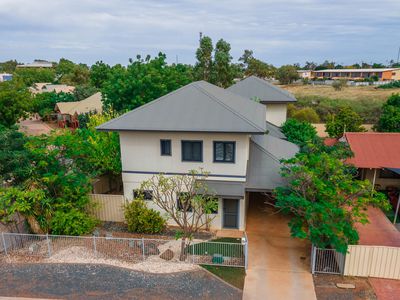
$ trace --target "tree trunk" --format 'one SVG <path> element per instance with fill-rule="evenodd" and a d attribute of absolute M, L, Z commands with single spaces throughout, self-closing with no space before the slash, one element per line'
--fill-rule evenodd
<path fill-rule="evenodd" d="M 26 216 L 27 221 L 30 226 L 31 230 L 36 234 L 44 234 L 44 232 L 41 228 L 39 224 L 35 218 L 33 217 L 35 216 Z"/>
<path fill-rule="evenodd" d="M 186 237 L 183 237 L 181 242 L 181 246 L 180 261 L 185 261 L 186 257 Z"/>

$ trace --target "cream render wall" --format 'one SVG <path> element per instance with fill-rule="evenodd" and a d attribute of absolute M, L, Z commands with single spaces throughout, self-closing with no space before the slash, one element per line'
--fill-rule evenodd
<path fill-rule="evenodd" d="M 272 104 L 266 104 L 266 120 L 271 123 L 277 126 L 280 126 L 286 121 L 287 117 L 287 104 L 285 103 L 276 103 Z"/>
<path fill-rule="evenodd" d="M 156 173 L 186 173 L 190 170 L 202 168 L 211 174 L 206 180 L 240 181 L 244 183 L 246 174 L 247 162 L 249 155 L 249 135 L 245 134 L 217 133 L 185 133 L 163 132 L 120 132 L 121 154 L 122 168 L 123 172 L 122 176 L 124 188 L 124 195 L 126 199 L 133 200 L 133 190 L 138 189 L 143 181 L 152 177 Z M 213 141 L 236 141 L 235 163 L 213 163 Z M 203 141 L 203 162 L 182 162 L 181 157 L 181 140 L 199 140 Z M 223 210 L 222 199 L 219 199 L 219 207 L 211 226 L 214 230 L 222 228 L 222 214 Z M 160 139 L 171 139 L 172 156 L 161 156 L 160 149 Z M 239 229 L 244 231 L 245 225 L 245 203 L 244 199 L 239 199 Z M 148 206 L 157 210 L 163 213 L 153 202 L 147 201 Z M 169 225 L 175 225 L 173 221 L 169 220 Z M 227 175 L 228 177 L 215 176 L 212 175 Z"/>

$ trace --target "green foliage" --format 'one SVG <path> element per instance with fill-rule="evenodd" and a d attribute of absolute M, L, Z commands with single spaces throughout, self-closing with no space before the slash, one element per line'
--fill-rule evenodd
<path fill-rule="evenodd" d="M 300 146 L 303 146 L 313 141 L 317 136 L 316 130 L 310 123 L 293 119 L 288 119 L 282 126 L 282 131 L 288 140 L 289 141 L 294 143 Z"/>
<path fill-rule="evenodd" d="M 93 86 L 97 88 L 101 88 L 103 87 L 105 82 L 109 80 L 109 78 L 111 71 L 111 67 L 107 64 L 106 64 L 101 61 L 97 61 L 94 65 L 91 66 L 90 71 L 90 81 Z"/>
<path fill-rule="evenodd" d="M 355 112 L 349 107 L 344 107 L 339 111 L 337 115 L 330 115 L 327 121 L 326 126 L 326 131 L 330 137 L 338 137 L 342 136 L 344 132 L 361 132 L 365 131 L 365 128 L 361 126 L 363 122 L 362 118 Z"/>
<path fill-rule="evenodd" d="M 379 85 L 378 88 L 383 89 L 389 89 L 396 88 L 400 88 L 400 80 L 396 80 L 398 81 L 394 81 L 386 84 Z"/>
<path fill-rule="evenodd" d="M 104 99 L 103 100 L 105 107 L 116 112 L 122 112 L 136 108 L 183 86 L 192 81 L 192 69 L 188 66 L 179 64 L 169 66 L 166 62 L 166 56 L 160 52 L 159 55 L 152 59 L 148 55 L 144 61 L 139 55 L 136 61 L 132 62 L 127 68 L 118 65 L 112 68 L 109 80 L 106 81 L 102 90 Z"/>
<path fill-rule="evenodd" d="M 194 73 L 197 80 L 204 80 L 224 88 L 230 86 L 233 82 L 233 80 L 239 71 L 238 67 L 231 63 L 232 57 L 230 54 L 231 47 L 229 43 L 221 39 L 216 43 L 215 50 L 210 37 L 205 36 L 200 39 L 200 45 L 196 52 L 197 61 L 194 68 Z"/>
<path fill-rule="evenodd" d="M 28 90 L 24 85 L 23 82 L 17 79 L 13 79 L 13 80 L 0 83 L 0 125 L 5 125 L 3 126 L 9 127 L 15 124 L 20 118 L 24 117 L 29 109 L 31 99 L 31 95 Z"/>
<path fill-rule="evenodd" d="M 211 38 L 206 36 L 205 36 L 200 39 L 200 43 L 199 47 L 196 51 L 196 57 L 197 61 L 194 68 L 196 79 L 201 80 L 210 81 L 212 72 L 212 64 L 213 66 L 212 55 L 214 49 Z"/>
<path fill-rule="evenodd" d="M 83 212 L 76 209 L 72 209 L 67 212 L 61 211 L 56 211 L 52 218 L 50 226 L 52 230 L 52 234 L 61 235 L 71 235 L 75 236 L 82 235 L 86 234 L 92 231 L 98 222 L 94 218 Z"/>
<path fill-rule="evenodd" d="M 19 132 L 16 127 L 7 128 L 1 125 L 0 126 L 0 182 L 9 181 L 15 184 L 18 184 L 25 180 L 29 176 L 30 164 L 30 153 L 23 147 L 27 140 L 23 133 Z"/>
<path fill-rule="evenodd" d="M 341 108 L 348 106 L 363 118 L 366 123 L 376 123 L 381 109 L 382 104 L 380 100 L 376 99 L 362 99 L 355 101 L 350 99 L 336 98 L 332 98 L 320 96 L 300 96 L 296 96 L 298 101 L 295 105 L 299 108 L 306 107 L 312 107 L 316 111 L 320 118 L 322 122 L 326 122 L 330 114 L 337 114 Z"/>
<path fill-rule="evenodd" d="M 251 76 L 253 75 L 262 78 L 270 78 L 274 76 L 276 71 L 275 67 L 260 60 L 255 58 L 253 55 L 253 51 L 251 50 L 244 50 L 244 51 L 243 55 L 238 60 L 242 62 L 242 67 L 244 71 L 244 75 L 247 76 Z"/>
<path fill-rule="evenodd" d="M 18 63 L 16 60 L 7 60 L 9 61 L 1 62 L 0 65 L 0 73 L 14 73 L 15 70 Z"/>
<path fill-rule="evenodd" d="M 347 86 L 347 80 L 345 79 L 339 79 L 341 80 L 336 80 L 332 83 L 332 87 L 333 87 L 335 91 L 340 91 Z"/>
<path fill-rule="evenodd" d="M 52 92 L 46 92 L 44 93 L 40 93 L 33 96 L 32 104 L 31 109 L 32 112 L 37 113 L 43 118 L 45 118 L 49 115 L 53 113 L 55 108 L 56 103 L 63 102 L 71 102 L 76 100 L 73 94 L 61 92 L 60 93 Z"/>
<path fill-rule="evenodd" d="M 221 38 L 216 44 L 214 57 L 213 72 L 213 77 L 214 77 L 212 81 L 217 85 L 225 88 L 229 86 L 233 83 L 234 75 L 231 64 L 232 57 L 230 54 L 231 47 L 229 43 L 228 43 Z"/>
<path fill-rule="evenodd" d="M 281 173 L 288 181 L 288 185 L 284 187 L 279 187 L 275 191 L 277 201 L 276 206 L 283 212 L 292 216 L 289 226 L 293 237 L 309 240 L 318 247 L 325 248 L 332 247 L 340 252 L 346 253 L 348 244 L 357 244 L 359 237 L 354 224 L 359 223 L 366 224 L 368 220 L 365 211 L 369 205 L 376 205 L 385 209 L 389 208 L 389 203 L 383 194 L 373 191 L 370 181 L 360 181 L 354 179 L 354 168 L 343 163 L 343 158 L 317 149 L 313 151 L 298 153 L 294 158 L 284 161 Z"/>
<path fill-rule="evenodd" d="M 311 123 L 319 123 L 320 121 L 320 119 L 318 115 L 314 109 L 310 107 L 306 107 L 306 108 L 297 109 L 291 112 L 291 117 L 299 121 L 303 121 Z"/>
<path fill-rule="evenodd" d="M 125 219 L 127 223 L 129 232 L 154 234 L 161 233 L 165 229 L 166 223 L 165 219 L 160 215 L 160 212 L 154 210 L 147 207 L 146 203 L 142 200 L 134 200 L 129 203 L 125 205 L 124 209 Z"/>
<path fill-rule="evenodd" d="M 289 84 L 299 79 L 299 75 L 295 66 L 291 65 L 285 65 L 283 66 L 282 66 L 276 70 L 276 79 L 278 79 L 281 84 Z"/>
<path fill-rule="evenodd" d="M 75 101 L 80 101 L 89 97 L 98 92 L 98 89 L 90 85 L 86 84 L 84 85 L 78 85 L 76 86 L 74 91 L 73 94 Z"/>
<path fill-rule="evenodd" d="M 55 70 L 52 68 L 17 68 L 14 73 L 14 78 L 17 79 L 21 80 L 24 84 L 24 85 L 28 87 L 33 85 L 35 83 L 53 83 L 55 79 Z"/>
<path fill-rule="evenodd" d="M 89 79 L 90 73 L 89 68 L 84 64 L 76 64 L 73 62 L 64 58 L 61 58 L 55 69 L 57 77 L 57 81 L 60 83 L 74 86 L 77 85 L 85 85 L 89 83 Z"/>
<path fill-rule="evenodd" d="M 376 126 L 377 131 L 384 132 L 400 132 L 400 94 L 394 94 L 389 97 L 387 101 L 382 107 L 382 112 L 380 116 L 379 120 Z"/>

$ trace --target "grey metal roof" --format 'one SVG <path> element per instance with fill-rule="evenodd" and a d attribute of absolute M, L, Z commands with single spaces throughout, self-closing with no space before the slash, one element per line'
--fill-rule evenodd
<path fill-rule="evenodd" d="M 228 132 L 262 134 L 266 131 L 265 117 L 266 111 L 265 106 L 259 103 L 252 101 L 211 84 L 204 81 L 198 81 L 187 85 L 179 89 L 131 111 L 121 116 L 103 124 L 96 128 L 100 130 L 113 131 L 167 131 L 190 132 Z"/>
<path fill-rule="evenodd" d="M 260 99 L 260 102 L 265 104 L 272 103 L 282 103 L 295 102 L 297 101 L 295 97 L 287 91 L 276 86 L 266 81 L 255 76 L 251 76 L 242 80 L 227 88 L 227 90 L 249 99 L 253 99 L 255 98 Z"/>
<path fill-rule="evenodd" d="M 261 136 L 252 136 L 250 143 L 250 148 L 249 161 L 247 169 L 246 182 L 246 190 L 251 191 L 267 191 L 275 189 L 276 187 L 284 185 L 285 181 L 280 174 L 281 166 L 280 159 L 286 159 L 292 157 L 298 152 L 299 148 L 295 145 L 287 141 L 268 135 Z"/>
<path fill-rule="evenodd" d="M 221 197 L 242 198 L 244 197 L 245 193 L 245 182 L 229 181 L 204 180 L 204 182 L 207 186 L 208 189 L 216 195 Z"/>
<path fill-rule="evenodd" d="M 282 133 L 281 128 L 267 121 L 266 120 L 266 124 L 267 134 L 269 134 L 275 137 L 282 139 L 286 139 L 286 136 Z"/>

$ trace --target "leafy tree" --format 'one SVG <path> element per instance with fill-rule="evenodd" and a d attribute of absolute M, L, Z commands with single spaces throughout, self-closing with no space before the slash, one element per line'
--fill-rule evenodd
<path fill-rule="evenodd" d="M 299 75 L 297 71 L 296 67 L 295 67 L 291 65 L 284 65 L 277 69 L 276 73 L 276 77 L 282 85 L 283 84 L 289 84 L 293 82 L 298 79 L 299 79 Z"/>
<path fill-rule="evenodd" d="M 60 80 L 61 83 L 74 86 L 77 85 L 87 85 L 89 82 L 90 72 L 88 67 L 84 64 L 78 64 L 80 65 L 75 65 L 73 69 L 70 73 L 66 74 L 63 75 Z"/>
<path fill-rule="evenodd" d="M 14 73 L 15 70 L 18 63 L 16 60 L 7 60 L 9 61 L 1 62 L 0 65 L 0 73 Z"/>
<path fill-rule="evenodd" d="M 233 67 L 231 63 L 232 57 L 230 54 L 231 47 L 229 43 L 221 39 L 216 43 L 215 49 L 213 69 L 213 77 L 214 77 L 212 81 L 217 85 L 225 88 L 229 86 L 233 83 L 234 75 Z"/>
<path fill-rule="evenodd" d="M 182 238 L 181 247 L 181 260 L 184 260 L 186 254 L 185 250 L 187 246 L 193 238 L 193 234 L 202 229 L 207 229 L 210 223 L 214 217 L 211 216 L 212 212 L 218 209 L 218 203 L 213 193 L 204 182 L 207 173 L 203 172 L 191 171 L 189 175 L 166 176 L 162 174 L 156 175 L 142 183 L 142 190 L 149 190 L 153 191 L 153 202 L 159 207 L 165 211 L 169 218 L 173 220 L 181 230 L 176 237 Z"/>
<path fill-rule="evenodd" d="M 292 218 L 289 223 L 292 236 L 302 239 L 307 239 L 318 247 L 325 248 L 332 247 L 342 253 L 346 253 L 348 244 L 356 244 L 359 238 L 355 225 L 357 223 L 367 224 L 368 219 L 365 211 L 369 205 L 377 205 L 383 208 L 387 209 L 389 205 L 384 195 L 373 190 L 370 182 L 357 180 L 353 178 L 355 171 L 352 167 L 344 164 L 343 157 L 339 158 L 325 152 L 315 151 L 299 153 L 293 158 L 283 162 L 282 174 L 288 181 L 288 186 L 275 189 L 276 199 L 276 206 L 285 213 L 291 214 Z"/>
<path fill-rule="evenodd" d="M 262 78 L 269 78 L 274 76 L 276 71 L 275 67 L 262 61 L 258 59 L 254 58 L 252 50 L 245 50 L 243 54 L 239 59 L 242 63 L 243 61 L 242 66 L 243 67 L 245 76 L 249 76 L 253 75 Z"/>
<path fill-rule="evenodd" d="M 30 163 L 30 153 L 24 148 L 24 144 L 27 142 L 27 138 L 25 137 L 23 133 L 19 132 L 16 127 L 7 128 L 1 125 L 0 126 L 0 183 L 4 181 L 8 181 L 14 184 L 18 184 L 22 182 L 29 177 Z"/>
<path fill-rule="evenodd" d="M 31 108 L 31 112 L 38 113 L 42 118 L 46 118 L 49 115 L 54 112 L 55 104 L 61 102 L 71 102 L 76 100 L 73 94 L 61 92 L 60 93 L 52 92 L 47 92 L 43 93 L 40 93 L 33 96 Z"/>
<path fill-rule="evenodd" d="M 377 131 L 384 132 L 400 132 L 400 94 L 394 94 L 389 97 L 387 101 L 382 107 L 382 112 L 380 116 L 379 120 L 376 126 Z"/>
<path fill-rule="evenodd" d="M 311 61 L 312 62 L 306 61 L 305 65 L 304 65 L 303 69 L 308 70 L 315 70 L 317 66 L 317 64 L 316 63 Z"/>
<path fill-rule="evenodd" d="M 196 57 L 197 61 L 194 68 L 196 79 L 201 80 L 210 81 L 211 78 L 213 62 L 212 57 L 213 50 L 214 50 L 211 38 L 206 36 L 205 36 L 200 39 L 200 43 L 199 47 L 196 52 Z"/>
<path fill-rule="evenodd" d="M 26 86 L 31 86 L 35 83 L 51 83 L 55 81 L 55 70 L 52 68 L 41 68 L 43 69 L 35 68 L 17 68 L 14 74 L 14 78 L 22 81 L 25 85 Z"/>
<path fill-rule="evenodd" d="M 76 86 L 74 91 L 73 94 L 75 101 L 80 101 L 89 97 L 98 92 L 98 89 L 96 87 L 86 84 L 84 85 L 80 85 Z"/>
<path fill-rule="evenodd" d="M 56 72 L 57 78 L 60 79 L 64 76 L 70 74 L 74 71 L 75 65 L 75 63 L 67 59 L 63 58 L 61 58 L 56 66 L 55 70 Z"/>
<path fill-rule="evenodd" d="M 94 65 L 91 66 L 90 71 L 90 81 L 93 86 L 97 88 L 102 88 L 105 82 L 109 79 L 111 71 L 111 67 L 107 64 L 106 64 L 101 61 L 97 61 Z"/>
<path fill-rule="evenodd" d="M 319 123 L 320 121 L 320 119 L 318 115 L 314 109 L 310 107 L 306 107 L 304 108 L 295 110 L 291 113 L 291 117 L 299 121 L 305 121 L 311 123 Z"/>
<path fill-rule="evenodd" d="M 362 118 L 348 106 L 347 106 L 340 109 L 337 115 L 333 114 L 329 116 L 326 125 L 326 131 L 330 137 L 338 137 L 342 136 L 344 132 L 361 132 L 365 131 L 365 128 L 361 126 L 363 122 Z"/>
<path fill-rule="evenodd" d="M 287 140 L 300 146 L 303 146 L 314 141 L 317 136 L 317 131 L 310 123 L 293 119 L 288 119 L 282 126 L 282 133 L 286 136 Z"/>
<path fill-rule="evenodd" d="M 106 81 L 102 90 L 103 98 L 103 102 L 106 108 L 116 112 L 121 112 L 133 109 L 149 102 L 181 87 L 189 83 L 193 80 L 192 75 L 192 70 L 190 66 L 180 64 L 168 66 L 166 62 L 166 56 L 160 52 L 159 55 L 153 59 L 148 55 L 144 61 L 139 54 L 136 61 L 131 61 L 127 68 L 118 65 L 112 68 L 109 80 Z"/>
<path fill-rule="evenodd" d="M 3 126 L 9 127 L 15 124 L 20 118 L 24 117 L 29 109 L 31 97 L 30 93 L 21 80 L 16 79 L 0 83 L 0 125 L 5 125 Z"/>

